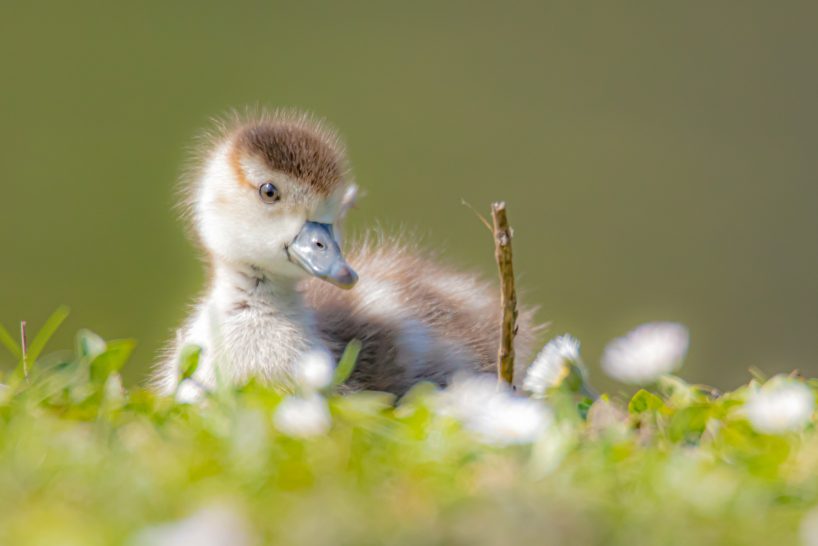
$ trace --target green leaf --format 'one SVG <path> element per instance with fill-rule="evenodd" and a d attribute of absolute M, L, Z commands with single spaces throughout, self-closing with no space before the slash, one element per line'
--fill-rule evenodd
<path fill-rule="evenodd" d="M 347 344 L 347 345 L 335 371 L 332 385 L 336 387 L 343 384 L 348 379 L 355 367 L 361 348 L 361 341 L 354 339 Z"/>
<path fill-rule="evenodd" d="M 661 398 L 652 393 L 644 389 L 640 389 L 631 399 L 628 405 L 628 410 L 630 414 L 639 414 L 647 412 L 654 412 L 658 411 L 664 407 L 664 403 Z"/>
<path fill-rule="evenodd" d="M 588 412 L 594 401 L 589 398 L 585 398 L 577 403 L 577 410 L 580 416 L 583 420 L 587 419 Z"/>
<path fill-rule="evenodd" d="M 6 329 L 0 324 L 0 343 L 2 343 L 16 359 L 22 359 L 22 353 L 21 349 L 19 345 Z"/>
<path fill-rule="evenodd" d="M 429 381 L 420 381 L 412 386 L 400 399 L 400 407 L 404 407 L 414 405 L 424 405 L 433 395 L 439 391 L 439 387 L 435 384 Z"/>
<path fill-rule="evenodd" d="M 39 358 L 47 343 L 59 327 L 67 317 L 69 313 L 69 309 L 65 306 L 61 306 L 56 309 L 48 319 L 36 335 L 27 349 L 27 361 L 33 363 Z"/>
<path fill-rule="evenodd" d="M 359 416 L 377 414 L 386 409 L 393 407 L 396 398 L 394 394 L 390 393 L 374 391 L 361 391 L 334 399 L 334 404 L 349 414 Z"/>
<path fill-rule="evenodd" d="M 187 345 L 182 348 L 179 359 L 180 382 L 190 378 L 194 375 L 198 367 L 202 350 L 201 346 L 193 345 Z"/>
<path fill-rule="evenodd" d="M 136 345 L 135 340 L 119 340 L 108 343 L 107 349 L 103 352 L 94 357 L 90 364 L 90 374 L 92 382 L 99 384 L 104 384 L 108 377 L 113 373 L 119 372 L 130 357 Z"/>
<path fill-rule="evenodd" d="M 702 404 L 683 408 L 675 412 L 671 418 L 668 433 L 671 439 L 675 442 L 687 441 L 692 442 L 698 441 L 704 431 L 708 421 L 712 413 L 709 405 Z"/>
<path fill-rule="evenodd" d="M 672 375 L 664 375 L 658 381 L 658 389 L 668 400 L 669 405 L 676 408 L 684 408 L 696 401 L 697 395 L 696 389 L 680 378 Z"/>

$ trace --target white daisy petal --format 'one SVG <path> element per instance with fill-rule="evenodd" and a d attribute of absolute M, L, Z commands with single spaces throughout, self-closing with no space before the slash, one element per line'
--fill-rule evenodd
<path fill-rule="evenodd" d="M 754 429 L 759 432 L 767 434 L 779 434 L 802 430 L 811 419 L 815 406 L 815 399 L 811 390 L 804 384 L 798 381 L 783 377 L 776 377 L 767 382 L 764 386 L 751 393 L 744 405 L 744 412 Z"/>
<path fill-rule="evenodd" d="M 579 363 L 579 350 L 580 344 L 578 339 L 566 334 L 549 341 L 541 351 L 526 372 L 523 388 L 534 396 L 542 397 L 548 389 L 558 386 L 562 380 L 570 371 L 569 366 L 571 362 Z"/>
<path fill-rule="evenodd" d="M 295 378 L 298 385 L 303 391 L 310 392 L 323 389 L 327 387 L 331 384 L 333 378 L 335 365 L 333 359 L 326 350 L 313 350 L 306 353 L 299 363 L 296 365 L 295 374 Z"/>
<path fill-rule="evenodd" d="M 473 432 L 484 442 L 496 445 L 520 444 L 534 442 L 548 427 L 552 421 L 553 417 L 549 409 L 541 402 L 522 397 L 514 396 L 506 386 L 498 386 L 495 376 L 484 376 L 457 377 L 448 388 L 439 393 L 437 400 L 437 407 L 441 413 L 455 418 L 462 422 L 465 428 Z"/>
<path fill-rule="evenodd" d="M 134 546 L 175 546 L 184 544 L 200 546 L 245 546 L 253 543 L 250 525 L 246 518 L 240 512 L 228 505 L 215 504 L 202 508 L 183 519 L 173 522 L 144 528 L 129 542 Z"/>
<path fill-rule="evenodd" d="M 633 330 L 625 336 L 614 340 L 605 348 L 602 358 L 602 369 L 612 378 L 629 384 L 646 384 L 654 382 L 663 375 L 669 374 L 680 367 L 689 347 L 689 334 L 687 328 L 680 324 L 667 322 L 657 322 L 642 325 Z"/>
<path fill-rule="evenodd" d="M 288 396 L 278 406 L 274 415 L 274 424 L 279 431 L 289 436 L 301 438 L 308 438 L 323 435 L 330 429 L 331 421 L 328 405 L 325 399 L 317 394 L 310 394 L 306 396 Z"/>
<path fill-rule="evenodd" d="M 818 507 L 815 507 L 805 514 L 801 521 L 800 528 L 800 535 L 803 546 L 818 546 Z"/>

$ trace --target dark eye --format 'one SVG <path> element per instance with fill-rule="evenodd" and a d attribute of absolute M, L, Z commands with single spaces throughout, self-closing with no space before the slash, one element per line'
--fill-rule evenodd
<path fill-rule="evenodd" d="M 279 191 L 274 184 L 270 183 L 264 183 L 259 188 L 259 193 L 262 200 L 266 203 L 274 203 L 280 199 L 280 195 Z"/>

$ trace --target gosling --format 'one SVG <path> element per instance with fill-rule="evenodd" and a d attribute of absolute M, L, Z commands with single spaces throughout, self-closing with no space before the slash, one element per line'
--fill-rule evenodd
<path fill-rule="evenodd" d="M 499 339 L 500 309 L 497 288 L 469 273 L 458 272 L 431 255 L 402 240 L 378 235 L 366 238 L 344 258 L 340 243 L 341 223 L 354 198 L 356 187 L 349 170 L 345 150 L 336 132 L 325 123 L 303 113 L 279 112 L 221 123 L 200 151 L 196 167 L 182 184 L 183 203 L 195 237 L 206 258 L 210 282 L 155 371 L 155 383 L 159 391 L 192 401 L 221 381 L 238 384 L 253 378 L 286 389 L 293 389 L 300 366 L 309 356 L 337 361 L 347 344 L 355 338 L 362 343 L 357 363 L 344 388 L 351 390 L 379 390 L 401 395 L 417 382 L 428 381 L 444 386 L 456 372 L 493 372 Z M 521 309 L 515 347 L 518 362 L 527 362 L 537 331 L 530 309 Z M 203 349 L 193 380 L 178 386 L 180 352 L 191 344 Z"/>

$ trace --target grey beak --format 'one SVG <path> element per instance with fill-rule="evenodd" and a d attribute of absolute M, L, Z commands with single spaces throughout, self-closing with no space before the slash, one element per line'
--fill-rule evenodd
<path fill-rule="evenodd" d="M 314 276 L 346 289 L 352 288 L 356 284 L 358 277 L 355 271 L 345 262 L 339 246 L 334 236 L 331 225 L 311 221 L 307 221 L 293 241 L 287 248 L 288 257 L 290 261 L 299 266 Z"/>

